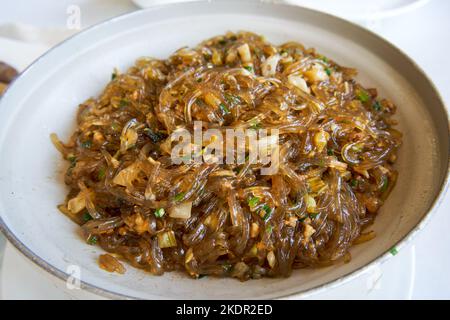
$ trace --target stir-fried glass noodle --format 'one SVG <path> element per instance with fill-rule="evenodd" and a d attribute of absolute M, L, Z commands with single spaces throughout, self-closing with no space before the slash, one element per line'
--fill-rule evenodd
<path fill-rule="evenodd" d="M 391 127 L 397 123 L 391 118 L 396 108 L 389 100 L 378 98 L 376 89 L 366 89 L 355 81 L 356 70 L 341 65 L 293 41 L 276 47 L 261 36 L 246 32 L 238 32 L 215 37 L 193 48 L 182 48 L 165 60 L 141 58 L 125 73 L 114 72 L 110 82 L 98 97 L 89 99 L 79 106 L 76 130 L 67 144 L 52 135 L 54 144 L 70 164 L 64 179 L 70 190 L 65 203 L 59 209 L 80 225 L 89 244 L 97 244 L 109 253 L 100 257 L 99 264 L 103 269 L 123 273 L 125 269 L 119 259 L 157 275 L 180 269 L 195 278 L 206 275 L 246 279 L 291 275 L 291 269 L 326 266 L 350 259 L 349 247 L 375 237 L 374 231 L 366 231 L 396 182 L 397 172 L 392 168 L 402 135 Z M 279 156 L 278 171 L 272 175 L 260 175 L 260 163 L 229 164 L 188 162 L 176 165 L 171 161 L 171 151 L 175 143 L 170 135 L 181 127 L 192 132 L 194 121 L 201 121 L 204 128 L 279 129 Z"/>
<path fill-rule="evenodd" d="M 9 84 L 17 77 L 18 73 L 14 68 L 7 64 L 1 61 L 0 62 L 0 97 L 6 90 Z"/>

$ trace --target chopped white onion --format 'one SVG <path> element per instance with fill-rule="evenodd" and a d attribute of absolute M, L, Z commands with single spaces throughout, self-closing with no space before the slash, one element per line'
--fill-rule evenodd
<path fill-rule="evenodd" d="M 67 206 L 69 211 L 74 214 L 78 213 L 86 207 L 86 200 L 84 192 L 80 191 L 78 195 L 72 199 L 68 201 L 68 205 Z"/>
<path fill-rule="evenodd" d="M 139 173 L 139 168 L 136 163 L 134 163 L 120 171 L 114 178 L 113 181 L 115 184 L 127 187 L 127 186 L 131 184 L 133 180 L 135 180 Z"/>
<path fill-rule="evenodd" d="M 318 82 L 328 80 L 329 76 L 328 75 L 324 69 L 322 65 L 318 64 L 314 64 L 312 68 L 306 72 L 305 71 L 305 75 L 310 81 L 314 82 Z"/>
<path fill-rule="evenodd" d="M 269 253 L 267 255 L 267 259 L 270 267 L 272 268 L 274 267 L 276 262 L 276 258 L 274 253 L 273 251 L 269 251 Z"/>
<path fill-rule="evenodd" d="M 158 244 L 160 248 L 165 248 L 174 247 L 177 245 L 176 238 L 174 232 L 175 231 L 170 230 L 168 231 L 167 231 L 160 233 L 157 234 Z"/>
<path fill-rule="evenodd" d="M 239 54 L 241 58 L 242 62 L 247 63 L 251 62 L 251 54 L 250 49 L 247 43 L 245 43 L 237 48 Z"/>
<path fill-rule="evenodd" d="M 310 89 L 307 84 L 305 80 L 299 75 L 293 75 L 293 74 L 288 76 L 288 82 L 292 85 L 298 88 L 307 93 L 310 93 Z"/>
<path fill-rule="evenodd" d="M 275 75 L 277 66 L 279 61 L 281 58 L 282 57 L 278 54 L 274 54 L 276 55 L 273 55 L 268 58 L 262 63 L 261 68 L 263 76 L 268 77 Z"/>
<path fill-rule="evenodd" d="M 179 204 L 168 209 L 170 218 L 174 218 L 187 219 L 191 217 L 192 202 L 186 202 Z"/>

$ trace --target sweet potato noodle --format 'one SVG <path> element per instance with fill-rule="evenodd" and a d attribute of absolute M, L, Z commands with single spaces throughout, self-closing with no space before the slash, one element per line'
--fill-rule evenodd
<path fill-rule="evenodd" d="M 378 98 L 376 90 L 365 88 L 355 81 L 356 70 L 345 67 L 293 41 L 275 47 L 261 36 L 247 32 L 229 33 L 205 41 L 194 48 L 182 48 L 165 60 L 141 58 L 125 73 L 114 72 L 111 80 L 98 98 L 91 98 L 79 106 L 76 131 L 66 144 L 52 134 L 52 141 L 70 164 L 64 179 L 70 190 L 65 203 L 58 208 L 81 226 L 88 243 L 99 245 L 110 254 L 101 256 L 100 266 L 109 271 L 124 271 L 117 258 L 157 275 L 174 270 L 183 270 L 195 278 L 205 275 L 246 279 L 290 275 L 292 269 L 325 266 L 350 259 L 349 246 L 372 239 L 376 234 L 363 231 L 374 219 L 379 209 L 395 184 L 397 173 L 392 167 L 401 141 L 401 134 L 393 128 L 395 107 L 390 101 Z M 260 175 L 260 163 L 239 165 L 196 163 L 173 165 L 170 156 L 174 143 L 169 135 L 180 127 L 192 131 L 194 121 L 201 121 L 204 128 L 280 129 L 279 171 L 273 175 Z"/>

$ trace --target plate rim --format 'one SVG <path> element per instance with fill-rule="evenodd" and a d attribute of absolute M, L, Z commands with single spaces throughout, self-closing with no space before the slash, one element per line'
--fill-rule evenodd
<path fill-rule="evenodd" d="M 386 39 L 370 30 L 357 24 L 334 15 L 317 10 L 287 3 L 245 0 L 241 1 L 232 0 L 225 2 L 232 7 L 243 3 L 269 7 L 275 10 L 281 6 L 290 8 L 298 12 L 303 11 L 318 16 L 322 16 L 348 26 L 355 30 L 363 31 L 368 36 L 382 42 L 413 66 L 416 70 L 428 83 L 444 113 L 447 117 L 447 129 L 449 133 L 449 113 L 444 100 L 434 83 L 417 63 L 403 51 Z M 129 12 L 109 19 L 93 25 L 71 36 L 50 49 L 32 62 L 8 87 L 0 102 L 0 108 L 6 96 L 15 88 L 14 84 L 27 74 L 31 72 L 36 64 L 50 53 L 73 39 L 120 20 L 127 19 L 133 16 L 157 10 L 167 10 L 173 7 L 179 7 L 197 5 L 212 5 L 216 3 L 224 3 L 223 1 L 207 0 L 194 0 L 189 2 L 170 3 L 152 6 L 145 9 Z M 389 251 L 376 257 L 364 265 L 335 279 L 311 288 L 290 293 L 274 294 L 271 299 L 285 299 L 290 297 L 305 298 L 346 283 L 360 276 L 376 265 L 382 264 L 393 256 Z M 439 186 L 439 190 L 426 212 L 415 227 L 393 245 L 399 251 L 411 242 L 420 231 L 426 226 L 437 211 L 440 205 L 444 200 L 449 188 L 450 181 L 450 149 L 447 149 L 447 171 L 444 178 Z M 70 275 L 54 266 L 36 254 L 21 241 L 6 224 L 0 211 L 0 230 L 12 245 L 27 258 L 50 274 L 66 282 Z M 114 299 L 143 299 L 143 298 L 114 291 L 80 280 L 81 288 L 98 295 Z"/>

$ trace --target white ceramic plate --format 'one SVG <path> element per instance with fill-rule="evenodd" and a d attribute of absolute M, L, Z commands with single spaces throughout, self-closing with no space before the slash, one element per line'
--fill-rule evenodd
<path fill-rule="evenodd" d="M 359 0 L 290 0 L 285 0 L 287 3 L 299 5 L 333 14 L 344 18 L 357 21 L 366 20 L 374 20 L 392 17 L 402 14 L 414 9 L 417 9 L 426 4 L 430 0 L 367 0 L 363 1 Z"/>
<path fill-rule="evenodd" d="M 241 1 L 186 3 L 156 7 L 115 18 L 82 32 L 44 55 L 19 77 L 0 101 L 0 225 L 9 240 L 27 256 L 48 271 L 63 279 L 67 278 L 66 269 L 72 265 L 80 266 L 83 286 L 89 290 L 112 297 L 163 298 L 272 298 L 299 293 L 304 296 L 336 286 L 361 274 L 372 264 L 382 262 L 390 256 L 389 251 L 395 245 L 399 251 L 426 223 L 443 197 L 443 191 L 447 189 L 448 155 L 448 117 L 440 97 L 428 79 L 408 57 L 379 37 L 357 26 L 325 14 L 297 7 Z M 366 85 L 377 87 L 381 95 L 388 97 L 398 105 L 399 128 L 405 135 L 397 166 L 400 176 L 395 190 L 383 208 L 374 226 L 378 236 L 368 243 L 353 247 L 351 263 L 315 270 L 298 270 L 289 278 L 241 282 L 231 279 L 204 278 L 196 281 L 176 272 L 156 277 L 130 267 L 124 276 L 103 272 L 96 263 L 100 249 L 85 244 L 81 239 L 78 228 L 55 208 L 67 195 L 62 180 L 63 165 L 60 156 L 50 143 L 49 134 L 54 131 L 65 140 L 73 129 L 77 105 L 88 97 L 97 95 L 108 81 L 114 67 L 124 70 L 139 56 L 149 55 L 164 58 L 181 46 L 196 44 L 206 38 L 226 31 L 243 29 L 264 34 L 272 42 L 279 43 L 290 40 L 296 40 L 313 47 L 342 64 L 360 69 L 359 79 Z"/>
<path fill-rule="evenodd" d="M 399 252 L 395 259 L 391 259 L 380 266 L 375 266 L 356 279 L 326 291 L 310 295 L 309 299 L 393 299 L 411 299 L 414 288 L 415 270 L 416 264 L 414 246 L 410 246 Z M 25 257 L 15 248 L 7 243 L 4 253 L 3 263 L 0 267 L 0 299 L 6 300 L 63 299 L 77 299 L 81 300 L 104 299 L 101 295 L 94 294 L 86 290 L 75 290 L 67 288 L 64 282 L 39 268 Z M 297 295 L 291 295 L 288 299 L 298 299 Z"/>

